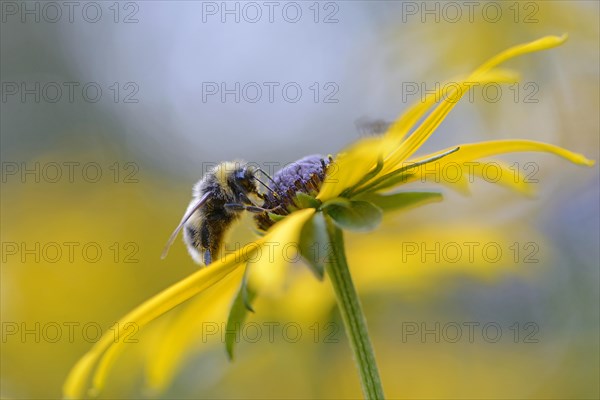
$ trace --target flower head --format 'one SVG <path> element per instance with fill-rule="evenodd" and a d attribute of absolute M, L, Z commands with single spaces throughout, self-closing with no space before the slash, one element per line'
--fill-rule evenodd
<path fill-rule="evenodd" d="M 311 155 L 303 158 L 287 166 L 276 173 L 273 179 L 271 190 L 265 194 L 263 208 L 270 211 L 258 214 L 255 218 L 258 228 L 265 231 L 269 229 L 276 221 L 279 217 L 277 216 L 287 215 L 296 210 L 302 207 L 297 196 L 298 192 L 315 198 L 326 176 L 327 167 L 332 162 L 331 158 L 318 155 Z"/>
<path fill-rule="evenodd" d="M 410 206 L 441 198 L 440 193 L 407 191 L 388 194 L 390 190 L 427 177 L 421 174 L 419 167 L 432 163 L 443 165 L 453 164 L 476 176 L 482 176 L 483 172 L 473 161 L 488 157 L 511 152 L 539 151 L 552 153 L 576 164 L 591 166 L 593 162 L 580 155 L 553 145 L 527 140 L 508 140 L 461 144 L 430 154 L 417 157 L 413 156 L 429 138 L 464 94 L 476 84 L 492 82 L 501 83 L 514 83 L 518 77 L 513 71 L 496 68 L 502 63 L 517 56 L 554 47 L 563 43 L 567 37 L 550 36 L 508 49 L 485 62 L 471 74 L 458 80 L 454 89 L 446 93 L 431 93 L 421 102 L 408 109 L 382 136 L 364 138 L 351 145 L 333 158 L 314 156 L 304 158 L 278 172 L 273 178 L 271 192 L 265 194 L 263 208 L 269 210 L 255 217 L 256 224 L 265 234 L 238 251 L 213 262 L 209 267 L 198 271 L 160 293 L 126 315 L 120 323 L 135 322 L 140 328 L 187 300 L 207 292 L 209 288 L 226 284 L 239 290 L 230 319 L 242 319 L 254 295 L 283 290 L 287 261 L 277 254 L 268 260 L 256 256 L 270 242 L 286 243 L 298 242 L 300 254 L 318 278 L 322 278 L 327 269 L 324 260 L 311 253 L 311 243 L 322 243 L 334 237 L 338 240 L 342 237 L 331 231 L 332 222 L 337 228 L 362 231 L 372 229 L 380 222 L 383 210 Z M 66 382 L 64 389 L 66 397 L 82 397 L 90 385 L 96 391 L 101 390 L 105 383 L 107 374 L 125 344 L 121 341 L 116 341 L 112 333 L 100 340 L 74 367 Z M 532 191 L 527 184 L 509 179 L 501 179 L 497 182 L 526 194 Z M 464 180 L 443 182 L 464 192 L 469 183 Z M 509 167 L 498 163 L 505 173 Z"/>

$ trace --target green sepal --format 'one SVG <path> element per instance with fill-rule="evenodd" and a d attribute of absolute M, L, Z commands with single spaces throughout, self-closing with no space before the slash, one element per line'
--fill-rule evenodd
<path fill-rule="evenodd" d="M 301 233 L 299 246 L 300 254 L 309 268 L 319 280 L 323 280 L 326 260 L 328 241 L 328 236 L 325 219 L 322 212 L 317 212 L 303 227 Z"/>
<path fill-rule="evenodd" d="M 327 207 L 326 212 L 332 218 L 336 225 L 343 229 L 358 231 L 370 231 L 379 225 L 381 221 L 383 213 L 381 209 L 370 202 L 357 200 L 358 201 L 349 201 L 347 205 L 333 204 Z"/>
<path fill-rule="evenodd" d="M 442 194 L 438 192 L 402 192 L 389 195 L 383 195 L 374 193 L 370 193 L 360 196 L 359 199 L 370 202 L 381 209 L 382 211 L 386 212 L 413 207 L 435 202 L 440 202 L 443 198 Z"/>
<path fill-rule="evenodd" d="M 234 349 L 240 331 L 249 311 L 254 312 L 251 304 L 257 294 L 247 285 L 247 276 L 248 266 L 246 266 L 246 270 L 239 290 L 230 310 L 227 322 L 225 334 L 225 342 L 227 354 L 230 361 L 232 361 Z"/>
<path fill-rule="evenodd" d="M 350 200 L 346 198 L 342 197 L 337 197 L 332 199 L 331 199 L 324 202 L 321 208 L 325 210 L 330 207 L 334 205 L 344 206 L 346 207 L 350 206 Z"/>
<path fill-rule="evenodd" d="M 285 215 L 281 215 L 269 212 L 267 213 L 270 219 L 275 222 L 278 222 L 284 219 L 285 217 Z"/>
<path fill-rule="evenodd" d="M 309 195 L 305 193 L 301 192 L 296 192 L 294 202 L 300 209 L 311 208 L 317 208 L 321 205 L 320 201 Z"/>

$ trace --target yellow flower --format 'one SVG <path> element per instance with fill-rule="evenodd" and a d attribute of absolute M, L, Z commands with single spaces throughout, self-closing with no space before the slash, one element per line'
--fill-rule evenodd
<path fill-rule="evenodd" d="M 266 258 L 269 243 L 300 243 L 300 252 L 318 278 L 324 274 L 324 261 L 318 257 L 310 257 L 302 244 L 309 239 L 322 244 L 325 219 L 344 229 L 365 230 L 374 228 L 381 219 L 382 210 L 409 206 L 441 198 L 438 193 L 402 192 L 389 195 L 382 194 L 405 183 L 427 179 L 428 175 L 420 172 L 423 165 L 435 163 L 437 168 L 452 165 L 463 170 L 462 176 L 483 176 L 482 166 L 473 161 L 503 153 L 529 151 L 541 151 L 555 154 L 577 164 L 589 166 L 595 164 L 583 156 L 549 144 L 525 140 L 509 140 L 457 145 L 426 156 L 413 157 L 415 153 L 432 134 L 464 94 L 474 85 L 488 82 L 511 83 L 517 81 L 517 74 L 509 70 L 496 68 L 502 63 L 517 56 L 555 47 L 563 43 L 567 37 L 548 36 L 532 42 L 510 48 L 487 61 L 469 75 L 458 80 L 453 90 L 445 93 L 431 93 L 421 102 L 408 109 L 383 136 L 365 138 L 356 142 L 337 155 L 327 168 L 327 174 L 321 187 L 316 191 L 297 195 L 294 209 L 286 216 L 269 215 L 266 234 L 234 253 L 227 255 L 163 291 L 123 317 L 117 326 L 134 323 L 141 328 L 187 300 L 194 298 L 193 308 L 196 319 L 210 318 L 212 302 L 219 293 L 222 305 L 227 307 L 228 299 L 242 285 L 238 299 L 245 297 L 246 286 L 262 295 L 276 293 L 283 291 L 288 262 L 280 252 L 270 252 Z M 105 386 L 107 374 L 126 344 L 112 333 L 101 338 L 73 368 L 64 385 L 64 396 L 75 398 L 98 393 Z M 175 349 L 171 355 L 163 348 L 148 371 L 149 376 L 156 388 L 164 387 L 182 349 Z M 525 193 L 531 192 L 529 186 L 524 182 L 503 178 L 499 183 Z M 464 190 L 468 184 L 464 179 L 450 180 L 439 174 L 442 183 Z M 496 163 L 506 177 L 513 176 L 506 165 Z M 173 347 L 177 346 L 177 336 L 173 335 Z"/>
<path fill-rule="evenodd" d="M 507 70 L 495 69 L 498 65 L 510 59 L 523 54 L 551 48 L 563 44 L 567 35 L 560 37 L 550 36 L 522 45 L 510 48 L 492 58 L 483 64 L 466 78 L 455 80 L 455 86 L 447 92 L 447 97 L 434 108 L 421 123 L 415 126 L 418 121 L 425 116 L 446 89 L 446 85 L 442 85 L 435 93 L 429 93 L 423 101 L 408 109 L 390 128 L 383 138 L 368 138 L 354 144 L 337 158 L 337 168 L 342 176 L 338 181 L 331 179 L 325 182 L 317 198 L 324 201 L 334 198 L 357 183 L 361 183 L 359 189 L 409 164 L 423 162 L 447 154 L 440 162 L 447 162 L 451 161 L 463 164 L 464 169 L 468 167 L 465 163 L 478 159 L 504 153 L 520 151 L 541 151 L 553 153 L 577 164 L 590 166 L 594 163 L 581 155 L 548 144 L 524 140 L 492 141 L 480 143 L 454 146 L 460 149 L 451 155 L 447 153 L 453 149 L 448 149 L 437 153 L 409 160 L 412 155 L 423 145 L 464 94 L 473 86 L 490 82 L 503 83 L 512 83 L 516 81 L 517 74 Z M 366 182 L 359 182 L 365 177 L 365 171 L 374 171 L 379 160 L 383 164 L 378 172 Z M 510 176 L 506 169 L 504 176 Z M 515 187 L 522 188 L 516 183 Z M 411 130 L 412 134 L 407 136 Z"/>

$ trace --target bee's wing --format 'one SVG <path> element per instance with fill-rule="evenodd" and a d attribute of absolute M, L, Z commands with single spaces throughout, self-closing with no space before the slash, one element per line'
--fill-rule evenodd
<path fill-rule="evenodd" d="M 204 205 L 208 198 L 210 193 L 205 193 L 184 215 L 181 221 L 177 227 L 173 232 L 169 238 L 165 246 L 161 255 L 161 259 L 164 259 L 167 255 L 169 249 L 173 243 L 181 229 L 182 229 L 185 223 L 192 215 L 197 210 Z"/>

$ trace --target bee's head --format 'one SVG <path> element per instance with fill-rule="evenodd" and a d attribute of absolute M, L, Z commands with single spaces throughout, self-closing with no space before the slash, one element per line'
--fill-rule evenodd
<path fill-rule="evenodd" d="M 254 168 L 246 165 L 242 165 L 234 170 L 231 174 L 229 179 L 229 183 L 230 187 L 234 188 L 244 193 L 257 193 L 255 174 Z"/>

